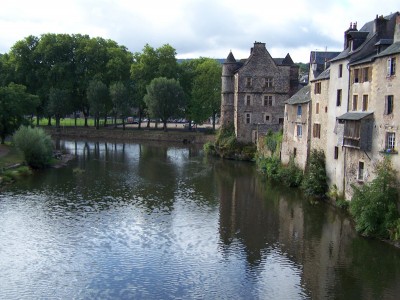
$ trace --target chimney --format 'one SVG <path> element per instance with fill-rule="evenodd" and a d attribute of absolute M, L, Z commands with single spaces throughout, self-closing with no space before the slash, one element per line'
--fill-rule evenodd
<path fill-rule="evenodd" d="M 377 14 L 374 24 L 374 33 L 376 33 L 378 37 L 383 38 L 385 37 L 386 31 L 386 27 L 388 20 L 385 19 L 382 15 L 378 17 L 378 15 Z"/>
<path fill-rule="evenodd" d="M 398 15 L 397 15 L 396 19 L 396 23 L 394 31 L 394 42 L 393 40 L 394 44 L 396 42 L 400 42 L 400 14 Z"/>

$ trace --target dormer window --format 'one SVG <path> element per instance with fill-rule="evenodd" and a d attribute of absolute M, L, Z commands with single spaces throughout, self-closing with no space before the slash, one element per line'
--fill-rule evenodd
<path fill-rule="evenodd" d="M 273 78 L 271 77 L 267 77 L 263 80 L 265 80 L 264 85 L 266 87 L 273 87 Z"/>
<path fill-rule="evenodd" d="M 352 52 L 353 50 L 353 40 L 350 40 L 349 43 L 349 52 Z"/>
<path fill-rule="evenodd" d="M 252 85 L 252 78 L 251 77 L 247 77 L 246 80 L 246 87 L 251 87 Z"/>

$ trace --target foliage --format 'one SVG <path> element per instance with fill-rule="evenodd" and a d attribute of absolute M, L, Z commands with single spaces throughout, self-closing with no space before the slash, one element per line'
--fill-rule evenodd
<path fill-rule="evenodd" d="M 222 127 L 217 131 L 215 145 L 214 143 L 215 154 L 216 154 L 223 158 L 238 160 L 242 160 L 249 161 L 254 160 L 256 151 L 256 145 L 252 144 L 247 144 L 238 142 L 235 135 L 234 126 L 228 127 Z"/>
<path fill-rule="evenodd" d="M 49 165 L 52 157 L 52 142 L 50 136 L 45 133 L 42 128 L 34 128 L 23 126 L 21 126 L 15 133 L 13 137 L 13 141 L 16 147 L 23 153 L 25 162 L 33 168 L 41 168 L 45 167 Z"/>
<path fill-rule="evenodd" d="M 150 84 L 147 87 L 147 93 L 144 99 L 147 106 L 152 117 L 159 118 L 161 119 L 164 125 L 164 131 L 167 127 L 167 122 L 168 118 L 173 117 L 178 117 L 183 114 L 185 103 L 185 96 L 182 88 L 177 80 L 173 79 L 168 79 L 164 77 L 160 77 L 152 80 Z"/>
<path fill-rule="evenodd" d="M 280 170 L 279 171 L 279 178 L 286 186 L 291 187 L 298 187 L 301 185 L 303 178 L 303 173 L 302 171 L 296 164 L 292 155 L 287 166 L 281 166 Z"/>
<path fill-rule="evenodd" d="M 148 44 L 146 44 L 141 53 L 138 52 L 133 55 L 133 62 L 130 71 L 130 76 L 134 84 L 133 98 L 135 105 L 138 109 L 140 121 L 146 109 L 146 105 L 144 98 L 147 92 L 146 88 L 150 84 L 152 80 L 159 77 L 163 77 L 171 79 L 178 79 L 180 73 L 178 64 L 175 57 L 176 55 L 176 50 L 168 44 L 162 46 L 162 47 L 155 49 Z M 141 125 L 139 121 L 139 129 Z"/>
<path fill-rule="evenodd" d="M 95 117 L 95 125 L 98 130 L 99 126 L 99 118 L 101 114 L 105 114 L 107 111 L 107 104 L 109 97 L 109 92 L 107 87 L 102 81 L 98 80 L 92 80 L 89 84 L 87 91 L 87 96 L 89 103 L 91 111 Z"/>
<path fill-rule="evenodd" d="M 8 135 L 12 135 L 21 125 L 27 123 L 25 116 L 33 112 L 35 108 L 38 104 L 38 99 L 37 97 L 26 92 L 26 87 L 18 84 L 10 83 L 9 85 L 4 87 L 0 87 L 0 133 L 1 143 L 4 144 L 5 139 Z"/>
<path fill-rule="evenodd" d="M 55 88 L 51 88 L 50 91 L 49 97 L 48 110 L 50 114 L 55 116 L 56 120 L 56 127 L 60 127 L 60 119 L 64 116 L 72 111 L 69 92 L 68 90 Z"/>
<path fill-rule="evenodd" d="M 325 165 L 325 153 L 321 150 L 313 149 L 310 154 L 310 156 L 303 181 L 301 186 L 305 193 L 307 195 L 314 198 L 324 198 L 328 189 L 327 180 L 326 170 Z"/>
<path fill-rule="evenodd" d="M 279 147 L 282 141 L 283 133 L 282 131 L 274 132 L 272 130 L 268 130 L 268 131 L 264 139 L 266 147 L 270 151 L 272 155 L 276 153 L 275 152 Z"/>
<path fill-rule="evenodd" d="M 217 113 L 219 113 L 221 105 L 221 66 L 215 59 L 205 59 L 197 65 L 195 71 L 195 77 L 193 81 L 191 112 L 192 118 L 196 123 L 201 123 L 211 116 L 213 121 L 213 128 L 215 131 L 215 121 Z"/>
<path fill-rule="evenodd" d="M 125 81 L 129 79 L 132 60 L 132 54 L 124 47 L 111 40 L 107 40 L 99 37 L 91 38 L 87 35 L 74 35 L 47 33 L 40 37 L 30 36 L 15 43 L 10 52 L 8 62 L 13 66 L 7 67 L 12 77 L 7 79 L 26 86 L 28 92 L 39 96 L 40 104 L 37 108 L 36 114 L 41 117 L 51 115 L 48 104 L 51 87 L 67 91 L 71 95 L 70 105 L 74 111 L 82 111 L 87 118 L 90 110 L 86 92 L 90 81 L 95 79 L 103 81 L 107 86 L 112 82 L 120 80 Z"/>
<path fill-rule="evenodd" d="M 282 165 L 279 157 L 272 155 L 273 156 L 262 157 L 258 157 L 257 162 L 258 168 L 265 174 L 268 179 L 282 183 L 286 186 L 291 187 L 299 187 L 303 179 L 303 172 L 296 164 L 292 155 L 290 159 L 288 165 Z"/>
<path fill-rule="evenodd" d="M 327 196 L 331 199 L 335 201 L 335 205 L 340 208 L 346 210 L 348 209 L 349 205 L 349 201 L 346 200 L 343 192 L 339 192 L 338 188 L 336 184 L 334 184 L 329 190 L 327 194 Z"/>
<path fill-rule="evenodd" d="M 370 182 L 359 187 L 352 185 L 354 192 L 350 206 L 350 211 L 356 223 L 356 230 L 364 236 L 374 236 L 384 238 L 390 237 L 390 232 L 396 232 L 396 227 L 398 231 L 399 219 L 399 215 L 397 207 L 398 196 L 396 173 L 392 166 L 389 158 L 385 156 L 385 159 L 376 166 L 376 178 Z"/>
<path fill-rule="evenodd" d="M 129 114 L 130 110 L 130 102 L 128 96 L 128 91 L 124 84 L 122 82 L 118 81 L 119 82 L 116 82 L 110 86 L 110 96 L 113 104 L 113 108 L 115 116 L 115 120 L 118 117 L 122 117 L 123 123 L 123 129 L 125 129 L 125 117 Z"/>

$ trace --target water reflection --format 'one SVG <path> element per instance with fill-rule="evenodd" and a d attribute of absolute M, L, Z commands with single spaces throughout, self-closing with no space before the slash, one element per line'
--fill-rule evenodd
<path fill-rule="evenodd" d="M 359 238 L 355 233 L 347 217 L 323 204 L 313 205 L 306 201 L 298 191 L 285 189 L 267 183 L 255 170 L 252 164 L 218 160 L 204 157 L 200 148 L 165 145 L 98 142 L 59 141 L 58 146 L 75 154 L 77 158 L 66 168 L 47 170 L 11 186 L 0 194 L 0 298 L 30 299 L 34 298 L 171 299 L 180 298 L 229 299 L 393 299 L 400 291 L 400 251 L 383 243 Z"/>

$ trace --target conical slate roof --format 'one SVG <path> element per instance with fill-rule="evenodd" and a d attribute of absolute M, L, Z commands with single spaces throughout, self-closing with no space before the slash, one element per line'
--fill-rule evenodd
<path fill-rule="evenodd" d="M 225 63 L 236 63 L 236 60 L 233 55 L 231 51 L 230 52 L 226 60 L 225 59 Z"/>

